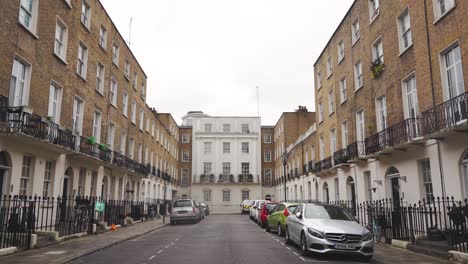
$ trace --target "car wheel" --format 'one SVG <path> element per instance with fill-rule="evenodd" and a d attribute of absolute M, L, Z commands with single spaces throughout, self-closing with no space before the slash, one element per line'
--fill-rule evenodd
<path fill-rule="evenodd" d="M 301 255 L 303 256 L 307 256 L 308 254 L 307 244 L 307 240 L 306 237 L 304 233 L 302 233 L 301 236 L 301 246 L 300 244 L 301 250 Z"/>
<path fill-rule="evenodd" d="M 277 230 L 277 234 L 280 238 L 281 237 L 284 235 L 284 232 L 281 226 L 281 224 L 278 224 Z"/>
<path fill-rule="evenodd" d="M 285 228 L 285 244 L 290 245 L 291 243 L 289 232 L 288 227 L 287 225 Z"/>

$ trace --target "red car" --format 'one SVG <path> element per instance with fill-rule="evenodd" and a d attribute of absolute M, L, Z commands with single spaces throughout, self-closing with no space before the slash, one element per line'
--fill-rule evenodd
<path fill-rule="evenodd" d="M 265 203 L 260 212 L 259 219 L 258 223 L 260 227 L 264 228 L 266 226 L 267 218 L 267 217 L 271 211 L 278 203 L 274 202 L 267 202 L 269 203 Z"/>

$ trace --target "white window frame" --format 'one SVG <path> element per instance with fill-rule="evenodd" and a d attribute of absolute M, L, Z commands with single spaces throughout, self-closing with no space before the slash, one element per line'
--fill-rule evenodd
<path fill-rule="evenodd" d="M 87 71 L 88 55 L 88 48 L 84 43 L 80 41 L 79 44 L 78 48 L 77 65 L 76 71 L 79 76 L 85 80 L 86 80 Z"/>
<path fill-rule="evenodd" d="M 121 134 L 120 143 L 120 153 L 124 155 L 125 155 L 126 151 L 126 144 L 127 138 L 127 134 L 125 130 L 122 130 Z"/>
<path fill-rule="evenodd" d="M 118 68 L 119 62 L 119 56 L 120 48 L 119 46 L 115 41 L 112 46 L 112 60 L 113 64 L 117 66 Z"/>
<path fill-rule="evenodd" d="M 124 70 L 124 75 L 127 80 L 129 80 L 130 76 L 130 63 L 128 59 L 125 61 Z"/>
<path fill-rule="evenodd" d="M 212 124 L 204 124 L 204 132 L 207 133 L 211 133 L 212 131 Z"/>
<path fill-rule="evenodd" d="M 64 62 L 66 62 L 67 49 L 68 43 L 68 28 L 66 24 L 57 16 L 56 21 L 55 37 L 54 44 L 54 54 L 58 57 Z M 61 29 L 61 31 L 58 30 Z"/>
<path fill-rule="evenodd" d="M 143 131 L 144 127 L 144 117 L 145 117 L 143 108 L 140 108 L 139 119 L 139 127 L 140 131 Z"/>
<path fill-rule="evenodd" d="M 319 111 L 318 110 L 319 114 L 319 124 L 323 122 L 324 118 L 324 114 L 323 103 L 321 100 L 318 105 Z"/>
<path fill-rule="evenodd" d="M 104 91 L 105 75 L 105 67 L 102 63 L 98 62 L 97 61 L 96 74 L 96 90 L 99 94 L 104 95 Z"/>
<path fill-rule="evenodd" d="M 463 69 L 461 49 L 458 40 L 457 40 L 439 53 L 440 61 L 441 75 L 443 91 L 444 100 L 449 100 L 455 97 L 460 95 L 465 92 L 465 86 L 464 82 Z M 448 78 L 449 75 L 454 77 L 452 88 L 450 86 L 450 82 Z M 447 60 L 450 56 L 452 63 L 449 68 L 447 65 Z M 457 60 L 456 55 L 459 54 L 459 58 Z M 450 70 L 451 74 L 447 74 Z M 451 54 L 451 56 L 448 55 Z"/>
<path fill-rule="evenodd" d="M 328 104 L 329 110 L 329 116 L 333 114 L 335 110 L 334 91 L 335 90 L 331 90 L 328 95 L 328 100 L 329 106 Z"/>
<path fill-rule="evenodd" d="M 264 143 L 267 144 L 271 144 L 272 142 L 272 135 L 270 134 L 264 134 Z"/>
<path fill-rule="evenodd" d="M 49 116 L 51 120 L 51 121 L 57 124 L 60 124 L 61 107 L 63 90 L 62 86 L 55 82 L 56 81 L 51 81 L 49 92 L 48 118 Z"/>
<path fill-rule="evenodd" d="M 83 25 L 89 30 L 90 30 L 91 22 L 91 7 L 87 1 L 88 0 L 82 0 L 81 13 L 81 20 L 80 18 L 82 25 Z"/>
<path fill-rule="evenodd" d="M 55 162 L 53 161 L 47 161 L 49 160 L 45 161 L 45 167 L 43 185 L 43 198 L 48 197 L 49 197 L 52 192 L 52 185 L 54 178 Z"/>
<path fill-rule="evenodd" d="M 131 120 L 132 124 L 136 125 L 136 118 L 137 112 L 136 114 L 137 108 L 136 110 L 137 105 L 135 100 L 133 99 L 132 98 L 131 113 Z"/>
<path fill-rule="evenodd" d="M 337 46 L 337 52 L 338 64 L 339 64 L 344 60 L 345 56 L 345 46 L 344 41 L 345 40 L 341 39 Z"/>
<path fill-rule="evenodd" d="M 249 124 L 241 124 L 241 132 L 244 133 L 248 133 L 250 132 L 249 128 Z"/>
<path fill-rule="evenodd" d="M 448 14 L 451 10 L 455 8 L 456 5 L 455 0 L 433 0 L 434 18 L 434 24 L 436 23 Z M 443 2 L 443 6 L 445 10 L 442 10 L 442 3 L 440 2 Z"/>
<path fill-rule="evenodd" d="M 230 148 L 231 150 L 230 146 L 230 142 L 223 142 L 223 154 L 228 154 L 231 152 Z"/>
<path fill-rule="evenodd" d="M 31 0 L 31 5 L 29 6 L 30 7 L 22 5 L 24 4 L 23 0 L 20 1 L 19 15 L 18 20 L 20 24 L 21 25 L 31 33 L 36 37 L 37 29 L 38 6 L 38 0 Z M 26 17 L 30 17 L 27 20 Z"/>
<path fill-rule="evenodd" d="M 204 154 L 208 154 L 212 153 L 212 142 L 204 142 Z"/>
<path fill-rule="evenodd" d="M 348 126 L 347 121 L 343 121 L 341 124 L 341 129 L 342 139 L 341 137 L 342 143 L 342 147 L 343 149 L 347 147 L 349 143 L 348 142 Z"/>
<path fill-rule="evenodd" d="M 319 90 L 322 86 L 323 78 L 320 70 L 319 72 L 318 70 L 317 75 L 317 84 Z"/>
<path fill-rule="evenodd" d="M 330 55 L 327 60 L 327 79 L 330 78 L 330 77 L 333 73 L 333 63 L 332 58 Z"/>
<path fill-rule="evenodd" d="M 346 77 L 344 77 L 339 81 L 340 97 L 340 104 L 342 104 L 347 101 L 347 92 Z"/>
<path fill-rule="evenodd" d="M 99 110 L 95 109 L 94 111 L 93 126 L 93 130 L 92 134 L 94 138 L 95 136 L 96 143 L 100 143 L 101 141 L 102 120 L 102 114 Z"/>
<path fill-rule="evenodd" d="M 19 194 L 22 196 L 29 196 L 31 193 L 31 181 L 33 180 L 34 176 L 34 159 L 32 156 L 24 155 L 23 157 L 21 173 Z"/>
<path fill-rule="evenodd" d="M 324 155 L 324 153 L 325 149 L 324 151 L 325 146 L 324 142 L 324 138 L 325 137 L 321 136 L 319 138 L 319 156 L 320 160 L 323 160 L 324 158 L 325 153 Z"/>
<path fill-rule="evenodd" d="M 364 83 L 362 69 L 362 65 L 361 61 L 358 61 L 354 66 L 354 71 L 355 87 L 355 91 L 357 91 L 361 88 L 363 87 Z"/>
<path fill-rule="evenodd" d="M 106 50 L 107 46 L 107 31 L 106 27 L 103 26 L 105 25 L 101 25 L 100 27 L 99 38 L 99 45 L 102 49 Z"/>
<path fill-rule="evenodd" d="M 72 117 L 72 125 L 73 123 L 72 129 L 73 133 L 77 133 L 80 135 L 82 134 L 83 124 L 84 103 L 84 100 L 83 100 L 77 96 L 75 96 L 74 99 Z"/>
<path fill-rule="evenodd" d="M 122 114 L 126 117 L 128 117 L 128 93 L 125 89 L 123 92 L 122 105 Z"/>
<path fill-rule="evenodd" d="M 372 59 L 374 63 L 381 62 L 379 63 L 384 63 L 384 53 L 382 37 L 378 37 L 374 42 L 372 45 Z"/>
<path fill-rule="evenodd" d="M 353 21 L 352 26 L 352 31 L 351 29 L 352 34 L 352 45 L 354 46 L 356 42 L 360 39 L 360 29 L 359 18 L 357 18 Z"/>
<path fill-rule="evenodd" d="M 272 162 L 272 159 L 271 150 L 264 150 L 264 162 Z"/>
<path fill-rule="evenodd" d="M 406 7 L 400 14 L 397 18 L 397 24 L 399 41 L 399 45 L 400 55 L 401 55 L 413 45 L 411 26 L 411 20 L 410 16 L 409 7 Z M 406 15 L 408 19 L 407 23 L 409 24 L 407 29 L 405 26 L 405 19 Z M 405 35 L 407 39 L 408 44 L 405 44 Z"/>
<path fill-rule="evenodd" d="M 118 88 L 118 83 L 116 78 L 112 76 L 111 78 L 110 85 L 110 90 L 109 94 L 110 104 L 115 107 L 117 107 Z"/>
<path fill-rule="evenodd" d="M 189 151 L 187 150 L 182 150 L 182 162 L 189 162 L 190 160 Z"/>
<path fill-rule="evenodd" d="M 379 0 L 369 0 L 369 13 L 370 23 L 371 23 L 379 16 L 380 12 L 380 5 Z"/>
<path fill-rule="evenodd" d="M 357 111 L 356 112 L 356 140 L 359 141 L 364 142 L 365 138 L 365 122 L 364 111 L 365 110 L 361 109 Z"/>
<path fill-rule="evenodd" d="M 204 197 L 204 201 L 207 202 L 213 201 L 212 200 L 212 191 L 210 190 L 203 190 Z"/>
<path fill-rule="evenodd" d="M 212 163 L 210 162 L 204 162 L 203 165 L 203 174 L 206 176 L 210 175 L 211 173 L 212 175 Z"/>
<path fill-rule="evenodd" d="M 115 146 L 115 127 L 116 127 L 114 123 L 110 122 L 109 121 L 107 132 L 107 139 L 106 141 L 108 146 L 110 150 L 114 150 Z"/>
<path fill-rule="evenodd" d="M 29 104 L 30 83 L 31 77 L 31 64 L 26 61 L 20 57 L 15 55 L 13 62 L 11 80 L 10 85 L 9 102 L 9 106 L 17 107 L 22 106 L 28 106 Z"/>
<path fill-rule="evenodd" d="M 230 201 L 230 197 L 231 191 L 227 190 L 223 190 L 222 193 L 222 197 L 223 195 L 222 200 L 224 202 L 228 202 Z"/>
<path fill-rule="evenodd" d="M 230 133 L 231 132 L 231 128 L 230 124 L 223 124 L 223 132 L 226 133 Z"/>
<path fill-rule="evenodd" d="M 241 142 L 241 146 L 242 154 L 248 154 L 249 152 L 249 142 Z"/>
<path fill-rule="evenodd" d="M 375 99 L 376 111 L 376 115 L 377 131 L 379 132 L 384 130 L 388 127 L 387 114 L 387 109 L 386 96 L 384 95 L 380 96 Z"/>
<path fill-rule="evenodd" d="M 337 150 L 336 137 L 336 129 L 334 128 L 333 127 L 330 131 L 330 152 L 332 156 Z"/>
<path fill-rule="evenodd" d="M 415 118 L 419 117 L 419 105 L 417 93 L 416 74 L 415 76 L 414 72 L 408 76 L 404 79 L 402 81 L 402 94 L 404 109 L 404 115 L 405 119 L 411 118 Z"/>
<path fill-rule="evenodd" d="M 225 177 L 229 177 L 229 176 L 231 173 L 231 163 L 229 162 L 222 162 L 222 175 Z"/>
<path fill-rule="evenodd" d="M 182 143 L 186 144 L 189 143 L 190 143 L 190 139 L 189 134 L 182 134 Z"/>

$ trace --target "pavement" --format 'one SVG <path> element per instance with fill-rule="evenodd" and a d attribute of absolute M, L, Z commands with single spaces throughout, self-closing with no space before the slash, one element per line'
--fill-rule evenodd
<path fill-rule="evenodd" d="M 317 256 L 301 257 L 297 247 L 284 245 L 282 238 L 266 232 L 251 221 L 244 215 L 210 215 L 198 224 L 184 224 L 167 226 L 159 229 L 154 229 L 162 226 L 162 222 L 150 222 L 142 223 L 110 233 L 78 239 L 42 249 L 26 251 L 15 255 L 0 258 L 0 263 L 69 263 L 73 264 L 88 263 L 98 264 L 103 263 L 147 264 L 154 263 L 182 264 L 189 263 L 241 263 L 264 264 L 328 263 L 360 263 L 360 259 L 342 255 L 336 256 L 321 257 Z M 386 245 L 378 244 L 375 249 L 374 258 L 370 263 L 385 263 L 438 264 L 451 262 Z"/>

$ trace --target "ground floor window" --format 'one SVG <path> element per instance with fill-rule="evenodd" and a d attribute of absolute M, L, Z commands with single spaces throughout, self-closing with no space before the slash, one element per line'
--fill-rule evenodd
<path fill-rule="evenodd" d="M 230 201 L 230 191 L 226 190 L 225 191 L 224 190 L 222 194 L 223 196 L 223 201 Z"/>
<path fill-rule="evenodd" d="M 423 187 L 424 194 L 426 201 L 431 201 L 433 196 L 433 189 L 431 173 L 430 161 L 431 160 L 428 159 L 420 161 L 420 165 L 422 177 Z"/>
<path fill-rule="evenodd" d="M 249 200 L 249 196 L 250 192 L 248 191 L 242 191 L 242 201 L 247 200 Z"/>
<path fill-rule="evenodd" d="M 466 150 L 462 156 L 461 160 L 460 161 L 460 170 L 462 183 L 462 187 L 464 192 L 464 198 L 468 198 L 468 150 Z"/>
<path fill-rule="evenodd" d="M 211 190 L 205 190 L 204 193 L 204 201 L 211 201 Z"/>

